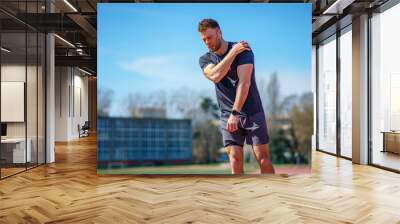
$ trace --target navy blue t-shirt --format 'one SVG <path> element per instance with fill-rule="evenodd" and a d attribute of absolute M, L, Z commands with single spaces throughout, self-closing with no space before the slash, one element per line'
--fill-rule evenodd
<path fill-rule="evenodd" d="M 238 83 L 237 66 L 245 64 L 253 64 L 253 68 L 251 76 L 251 83 L 248 94 L 247 98 L 240 112 L 241 114 L 246 115 L 252 115 L 263 111 L 263 109 L 259 93 L 256 85 L 255 78 L 254 53 L 250 50 L 246 50 L 236 56 L 236 57 L 232 63 L 230 69 L 224 78 L 217 83 L 215 85 L 218 104 L 221 111 L 222 115 L 227 115 L 231 113 L 236 96 L 236 92 Z M 234 44 L 238 42 L 228 42 L 228 49 L 224 55 L 220 56 L 210 51 L 206 53 L 199 58 L 199 63 L 202 70 L 209 64 L 218 64 L 228 53 Z"/>

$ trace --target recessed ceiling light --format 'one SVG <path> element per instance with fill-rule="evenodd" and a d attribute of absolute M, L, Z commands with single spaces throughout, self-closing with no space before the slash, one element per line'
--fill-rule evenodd
<path fill-rule="evenodd" d="M 69 0 L 64 0 L 64 1 L 73 11 L 78 12 L 78 10 L 69 2 L 67 1 Z"/>
<path fill-rule="evenodd" d="M 3 51 L 7 53 L 10 53 L 12 51 L 4 47 L 1 47 L 1 51 Z"/>
<path fill-rule="evenodd" d="M 322 14 L 342 14 L 344 9 L 346 8 L 354 2 L 356 0 L 337 0 L 325 10 L 324 11 Z"/>
<path fill-rule="evenodd" d="M 68 45 L 74 48 L 75 48 L 75 45 L 74 45 L 70 42 L 60 36 L 56 34 L 54 34 L 55 36 L 56 37 Z"/>
<path fill-rule="evenodd" d="M 84 73 L 90 76 L 92 76 L 92 74 L 87 71 L 82 69 L 78 67 L 78 71 L 79 70 Z"/>

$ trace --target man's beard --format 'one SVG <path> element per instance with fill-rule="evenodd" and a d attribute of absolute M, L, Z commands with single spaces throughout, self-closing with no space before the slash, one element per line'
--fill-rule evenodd
<path fill-rule="evenodd" d="M 219 40 L 216 45 L 215 49 L 212 50 L 215 52 L 216 52 L 220 49 L 222 45 L 222 41 L 220 40 Z"/>

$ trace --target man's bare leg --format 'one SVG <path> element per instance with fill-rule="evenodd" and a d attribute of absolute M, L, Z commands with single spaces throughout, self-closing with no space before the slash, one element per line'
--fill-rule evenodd
<path fill-rule="evenodd" d="M 232 174 L 242 174 L 244 173 L 243 160 L 243 147 L 235 145 L 231 145 L 225 148 L 227 153 L 230 161 L 231 169 Z"/>
<path fill-rule="evenodd" d="M 255 157 L 259 164 L 260 168 L 261 174 L 272 173 L 272 174 L 276 172 L 275 171 L 269 156 L 269 146 L 268 144 L 265 144 L 261 145 L 254 145 L 252 146 Z"/>

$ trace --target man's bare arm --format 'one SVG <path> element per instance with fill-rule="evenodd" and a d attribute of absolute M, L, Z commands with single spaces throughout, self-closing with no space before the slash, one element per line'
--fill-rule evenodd
<path fill-rule="evenodd" d="M 238 66 L 237 70 L 238 78 L 239 78 L 234 105 L 233 104 L 233 109 L 240 112 L 247 98 L 249 89 L 251 84 L 251 76 L 254 64 L 244 64 L 239 66 Z"/>
<path fill-rule="evenodd" d="M 205 67 L 203 72 L 207 78 L 215 83 L 219 82 L 224 78 L 228 71 L 236 56 L 242 52 L 249 49 L 247 42 L 240 42 L 236 44 L 232 47 L 232 48 L 224 58 L 223 60 L 216 65 L 214 64 L 210 64 Z"/>
<path fill-rule="evenodd" d="M 215 83 L 217 83 L 221 81 L 225 76 L 229 70 L 230 67 L 234 60 L 236 56 L 236 55 L 233 51 L 229 51 L 225 58 L 220 62 L 216 65 L 214 64 L 210 64 L 205 67 L 204 72 L 204 73 L 207 78 Z"/>

